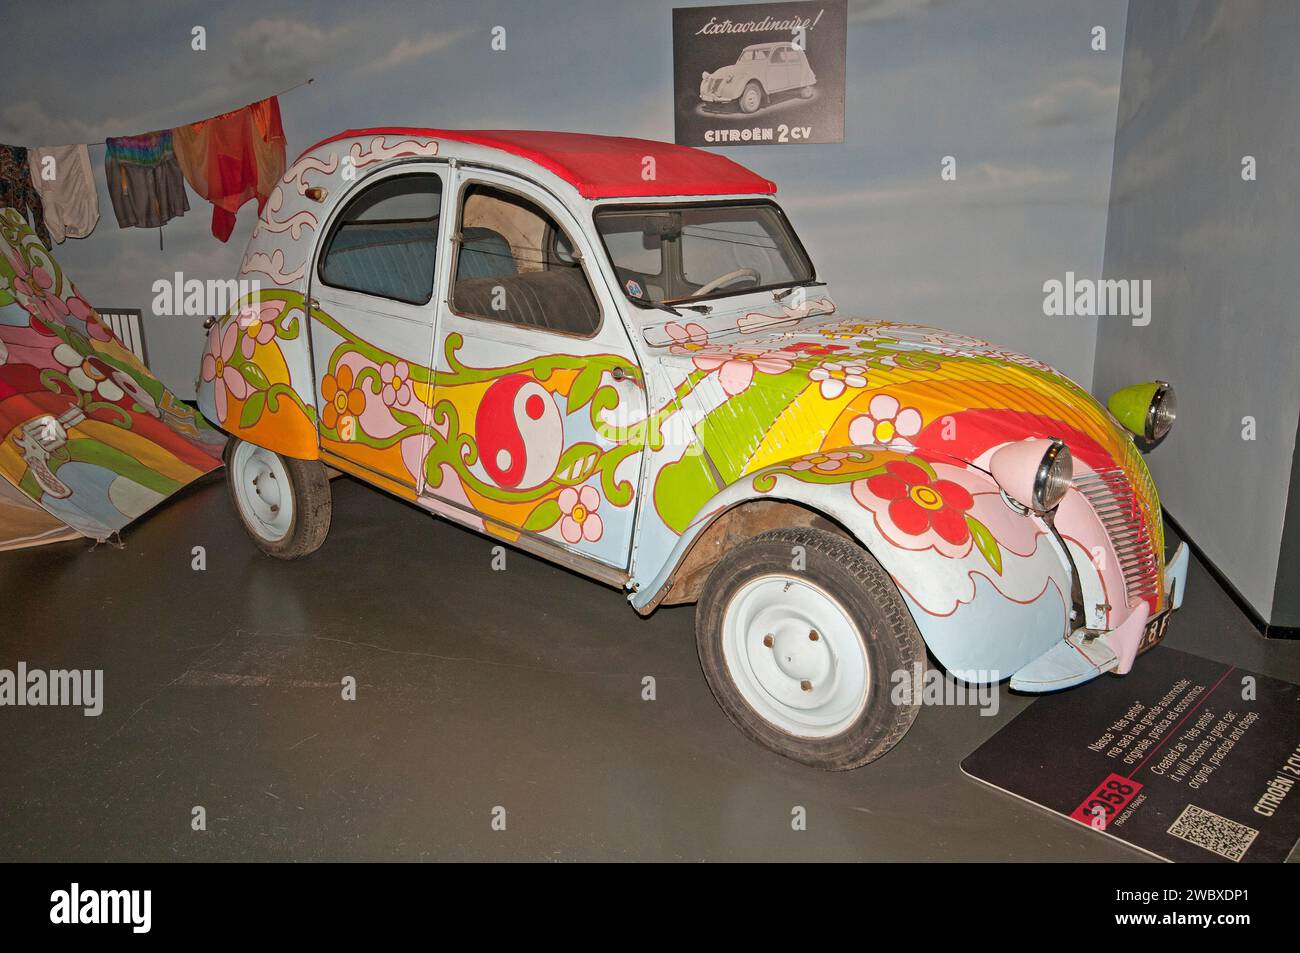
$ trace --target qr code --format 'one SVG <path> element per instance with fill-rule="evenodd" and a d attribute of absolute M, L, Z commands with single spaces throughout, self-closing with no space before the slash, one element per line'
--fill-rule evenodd
<path fill-rule="evenodd" d="M 1189 803 L 1169 828 L 1167 833 L 1235 862 L 1240 861 L 1260 832 L 1255 829 Z"/>

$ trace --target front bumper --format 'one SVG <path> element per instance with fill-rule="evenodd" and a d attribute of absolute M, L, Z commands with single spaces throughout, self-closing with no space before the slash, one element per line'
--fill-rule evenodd
<path fill-rule="evenodd" d="M 1184 541 L 1164 568 L 1165 607 L 1153 617 L 1146 602 L 1142 602 L 1114 629 L 1093 637 L 1079 629 L 1012 675 L 1010 682 L 1011 689 L 1033 693 L 1049 692 L 1075 686 L 1106 672 L 1126 675 L 1137 655 L 1152 648 L 1164 638 L 1171 614 L 1182 606 L 1189 563 L 1189 551 Z"/>
<path fill-rule="evenodd" d="M 702 88 L 698 97 L 705 103 L 718 105 L 734 103 L 740 95 L 739 91 L 732 93 L 727 92 L 725 86 L 714 93 Z"/>

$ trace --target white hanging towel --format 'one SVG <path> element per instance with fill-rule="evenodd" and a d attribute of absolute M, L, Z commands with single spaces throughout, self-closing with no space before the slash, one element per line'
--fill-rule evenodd
<path fill-rule="evenodd" d="M 67 238 L 86 238 L 92 233 L 99 219 L 99 202 L 87 146 L 83 144 L 33 148 L 29 150 L 29 163 L 32 182 L 41 198 L 46 224 L 54 243 L 61 243 Z"/>

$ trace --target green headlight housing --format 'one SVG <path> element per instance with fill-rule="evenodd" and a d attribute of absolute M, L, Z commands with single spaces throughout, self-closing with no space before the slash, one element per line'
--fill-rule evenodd
<path fill-rule="evenodd" d="M 1172 386 L 1163 381 L 1153 381 L 1130 386 L 1114 392 L 1107 401 L 1108 409 L 1125 428 L 1148 441 L 1156 441 L 1164 437 L 1171 428 L 1176 417 L 1176 398 Z"/>

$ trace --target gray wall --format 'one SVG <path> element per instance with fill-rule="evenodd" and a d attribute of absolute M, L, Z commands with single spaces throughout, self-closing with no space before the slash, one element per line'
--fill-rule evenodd
<path fill-rule="evenodd" d="M 1279 575 L 1279 559 L 1300 411 L 1300 120 L 1295 98 L 1300 85 L 1300 4 L 1245 0 L 1219 2 L 1133 2 L 1129 11 L 1105 253 L 1105 274 L 1112 278 L 1150 278 L 1153 283 L 1153 319 L 1143 329 L 1115 319 L 1101 319 L 1097 338 L 1094 389 L 1100 395 L 1132 382 L 1160 377 L 1176 383 L 1180 402 L 1178 425 L 1148 460 L 1168 510 L 1264 619 L 1271 619 Z M 1243 154 L 1257 157 L 1258 180 L 1246 183 L 1241 176 Z M 1243 417 L 1257 421 L 1257 440 L 1242 440 Z"/>

